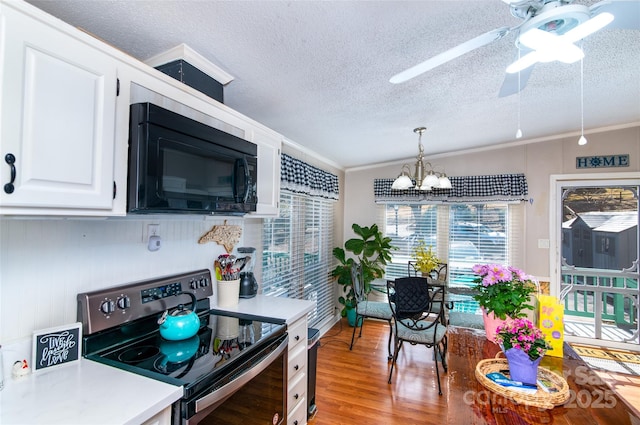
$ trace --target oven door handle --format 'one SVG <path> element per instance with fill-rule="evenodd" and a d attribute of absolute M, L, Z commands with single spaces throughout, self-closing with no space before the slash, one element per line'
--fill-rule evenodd
<path fill-rule="evenodd" d="M 288 348 L 288 336 L 278 347 L 277 349 L 269 354 L 257 364 L 243 373 L 238 377 L 227 384 L 207 395 L 195 401 L 195 412 L 198 413 L 215 403 L 222 400 L 236 392 L 243 386 L 271 365 L 271 363 L 283 353 Z"/>

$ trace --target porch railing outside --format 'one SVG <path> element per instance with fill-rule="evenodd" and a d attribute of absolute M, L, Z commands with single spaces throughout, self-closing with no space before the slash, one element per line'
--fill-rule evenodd
<path fill-rule="evenodd" d="M 640 331 L 638 318 L 639 302 L 638 271 L 621 271 L 563 266 L 561 289 L 568 287 L 572 288 L 564 300 L 565 313 L 565 322 L 572 317 L 578 318 L 593 319 L 592 323 L 595 328 L 594 338 L 603 339 L 603 330 L 605 326 L 619 328 L 622 332 L 618 335 L 629 335 L 622 337 L 622 342 L 640 344 Z"/>

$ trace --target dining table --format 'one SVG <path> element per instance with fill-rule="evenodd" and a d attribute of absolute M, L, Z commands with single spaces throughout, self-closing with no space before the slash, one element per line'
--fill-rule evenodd
<path fill-rule="evenodd" d="M 449 326 L 447 331 L 448 337 L 448 371 L 446 375 L 447 386 L 442 390 L 446 393 L 448 407 L 447 424 L 508 425 L 531 425 L 536 424 L 573 425 L 609 424 L 614 425 L 640 425 L 640 417 L 637 410 L 610 388 L 580 357 L 565 341 L 562 357 L 544 356 L 540 366 L 563 378 L 568 383 L 568 397 L 565 402 L 552 408 L 537 407 L 515 399 L 498 391 L 491 390 L 476 377 L 476 367 L 481 360 L 499 358 L 501 350 L 497 344 L 488 340 L 483 330 Z"/>

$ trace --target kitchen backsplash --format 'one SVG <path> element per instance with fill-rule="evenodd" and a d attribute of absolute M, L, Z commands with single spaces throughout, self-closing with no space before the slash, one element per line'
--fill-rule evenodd
<path fill-rule="evenodd" d="M 215 225 L 224 223 L 223 219 L 198 216 L 162 218 L 142 216 L 113 219 L 24 219 L 0 218 L 0 345 L 30 337 L 35 330 L 76 322 L 76 294 L 145 279 L 204 268 L 211 270 L 214 259 L 225 251 L 223 247 L 215 243 L 198 244 L 198 239 Z M 255 246 L 260 252 L 262 219 L 227 218 L 227 224 L 242 225 L 243 233 L 239 246 Z M 148 224 L 159 224 L 159 234 L 162 240 L 161 248 L 153 253 L 147 249 L 147 241 L 143 240 Z M 256 264 L 256 275 L 261 276 L 259 260 Z"/>

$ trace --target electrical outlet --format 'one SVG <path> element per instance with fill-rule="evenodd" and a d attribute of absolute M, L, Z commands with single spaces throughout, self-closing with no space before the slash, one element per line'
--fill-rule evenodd
<path fill-rule="evenodd" d="M 147 232 L 148 238 L 152 236 L 159 236 L 159 224 L 148 224 L 147 228 Z"/>

